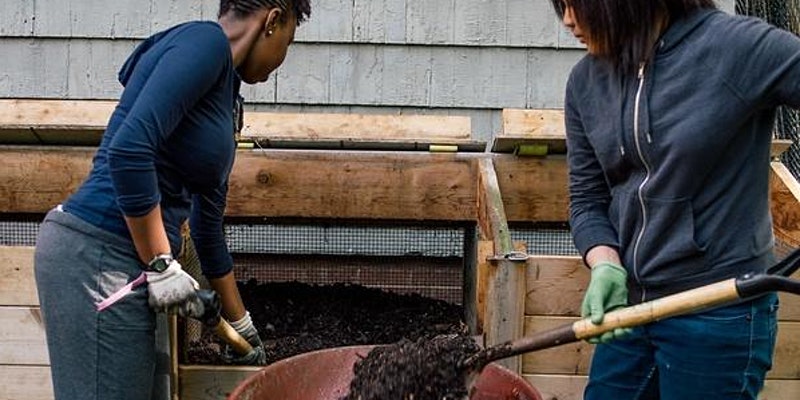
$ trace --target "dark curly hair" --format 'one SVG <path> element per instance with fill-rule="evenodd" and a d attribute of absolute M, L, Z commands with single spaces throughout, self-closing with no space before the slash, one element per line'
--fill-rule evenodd
<path fill-rule="evenodd" d="M 220 0 L 219 17 L 231 11 L 240 17 L 248 15 L 258 10 L 266 8 L 278 8 L 284 11 L 290 11 L 296 16 L 298 25 L 307 20 L 311 13 L 311 9 L 310 0 Z"/>

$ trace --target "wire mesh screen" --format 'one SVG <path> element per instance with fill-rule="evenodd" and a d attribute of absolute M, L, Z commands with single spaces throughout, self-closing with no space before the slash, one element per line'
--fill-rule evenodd
<path fill-rule="evenodd" d="M 39 222 L 33 221 L 0 221 L 0 245 L 7 246 L 34 246 L 39 227 Z"/>
<path fill-rule="evenodd" d="M 305 254 L 381 256 L 463 257 L 463 247 L 464 233 L 462 228 L 440 227 L 398 227 L 319 225 L 261 224 L 234 224 L 225 227 L 229 248 L 233 253 Z"/>
<path fill-rule="evenodd" d="M 736 5 L 737 14 L 756 16 L 778 27 L 794 33 L 800 35 L 800 1 L 792 0 L 737 0 Z M 778 110 L 775 129 L 775 138 L 790 139 L 794 142 L 787 151 L 781 156 L 781 160 L 796 178 L 800 178 L 800 112 L 783 107 Z"/>
<path fill-rule="evenodd" d="M 236 277 L 240 280 L 254 279 L 259 282 L 279 282 L 294 281 L 319 285 L 342 283 L 356 284 L 404 294 L 413 293 L 457 304 L 462 303 L 464 235 L 464 228 L 456 227 L 376 226 L 264 224 L 230 224 L 225 227 L 229 247 L 234 256 Z"/>
<path fill-rule="evenodd" d="M 534 255 L 569 256 L 579 255 L 567 226 L 560 228 L 515 228 L 510 230 L 512 240 L 525 242 L 527 254 Z"/>

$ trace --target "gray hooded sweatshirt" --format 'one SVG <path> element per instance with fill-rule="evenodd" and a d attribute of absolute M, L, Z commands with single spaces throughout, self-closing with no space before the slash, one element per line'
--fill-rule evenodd
<path fill-rule="evenodd" d="M 617 247 L 629 277 L 630 302 L 634 304 L 750 272 L 764 272 L 774 260 L 772 227 L 768 197 L 770 144 L 778 105 L 800 108 L 800 38 L 752 17 L 733 16 L 717 10 L 700 10 L 672 23 L 658 43 L 654 60 L 644 65 L 637 76 L 619 76 L 608 63 L 588 55 L 576 65 L 570 75 L 565 99 L 570 191 L 570 222 L 576 246 L 582 255 L 597 245 Z"/>

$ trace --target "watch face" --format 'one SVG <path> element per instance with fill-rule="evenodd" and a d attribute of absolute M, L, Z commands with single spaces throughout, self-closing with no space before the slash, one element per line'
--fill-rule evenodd
<path fill-rule="evenodd" d="M 149 269 L 152 271 L 158 272 L 162 272 L 167 269 L 171 260 L 164 258 L 160 257 L 155 259 L 149 264 Z"/>

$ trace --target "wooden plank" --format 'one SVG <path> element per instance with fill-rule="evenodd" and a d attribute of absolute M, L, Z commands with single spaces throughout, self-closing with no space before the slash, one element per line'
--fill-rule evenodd
<path fill-rule="evenodd" d="M 534 352 L 530 352 L 523 355 L 522 368 L 523 373 L 538 374 L 587 374 L 591 359 L 593 347 L 585 342 L 577 342 Z M 800 322 L 779 322 L 778 335 L 772 369 L 767 376 L 772 379 L 800 379 L 800 363 L 796 363 L 800 355 Z M 578 319 L 573 317 L 526 316 L 524 323 L 526 336 L 552 328 L 572 323 Z"/>
<path fill-rule="evenodd" d="M 771 162 L 770 188 L 771 210 L 774 230 L 776 237 L 793 247 L 800 247 L 800 185 L 785 165 L 779 162 Z"/>
<path fill-rule="evenodd" d="M 526 315 L 561 316 L 579 316 L 582 299 L 590 278 L 590 271 L 584 266 L 581 258 L 574 256 L 533 256 L 528 259 L 528 267 L 526 273 Z M 780 301 L 779 320 L 790 322 L 800 322 L 800 296 L 784 293 L 779 293 Z M 800 280 L 800 270 L 791 277 Z"/>
<path fill-rule="evenodd" d="M 587 375 L 595 346 L 583 341 L 578 342 L 564 345 L 548 349 L 526 353 L 522 357 L 522 374 L 548 374 Z M 573 323 L 578 318 L 570 317 L 562 317 L 526 316 L 524 325 L 525 335 L 528 336 L 564 325 Z"/>
<path fill-rule="evenodd" d="M 502 131 L 496 135 L 493 139 L 491 148 L 493 152 L 508 153 L 514 152 L 519 145 L 528 144 L 547 145 L 549 154 L 566 153 L 566 138 L 563 109 L 504 109 L 502 115 Z"/>
<path fill-rule="evenodd" d="M 502 194 L 507 220 L 511 222 L 540 222 L 567 221 L 569 204 L 567 168 L 565 157 L 553 156 L 545 158 L 523 158 L 505 155 L 494 155 L 493 159 L 498 182 Z"/>
<path fill-rule="evenodd" d="M 771 380 L 769 379 L 765 382 L 765 386 L 758 398 L 760 400 L 795 400 L 800 398 L 800 380 Z"/>
<path fill-rule="evenodd" d="M 255 367 L 247 367 L 227 366 L 223 367 L 215 366 L 199 366 L 183 365 L 179 366 L 180 398 L 186 400 L 216 400 L 225 398 L 244 380 L 249 376 L 256 372 L 261 368 Z"/>
<path fill-rule="evenodd" d="M 766 377 L 776 379 L 800 379 L 800 347 L 800 322 L 788 322 L 780 321 L 778 328 L 778 334 L 772 369 Z"/>
<path fill-rule="evenodd" d="M 0 305 L 11 306 L 39 306 L 39 301 L 34 278 L 33 261 L 34 248 L 27 246 L 0 246 Z"/>
<path fill-rule="evenodd" d="M 242 216 L 309 218 L 348 218 L 449 221 L 474 221 L 476 213 L 477 160 L 485 155 L 465 153 L 443 154 L 406 152 L 327 151 L 266 150 L 262 151 L 240 151 L 232 173 L 227 216 Z M 43 213 L 62 201 L 82 183 L 88 173 L 94 149 L 87 148 L 0 146 L 0 179 L 4 184 L 0 189 L 0 213 Z M 497 155 L 492 158 L 497 164 L 497 174 L 509 220 L 548 221 L 563 221 L 566 216 L 567 200 L 565 182 L 566 169 L 562 159 L 522 159 Z"/>
<path fill-rule="evenodd" d="M 231 180 L 227 214 L 234 215 L 296 217 L 437 220 L 473 220 L 475 204 L 475 172 L 470 158 L 459 154 L 443 154 L 372 152 L 249 152 L 238 155 Z"/>
<path fill-rule="evenodd" d="M 324 114 L 320 113 L 297 114 L 245 112 L 245 124 L 241 135 L 242 139 L 254 140 L 263 145 L 271 145 L 304 141 L 315 143 L 332 143 L 345 148 L 372 143 L 453 144 L 471 144 L 471 121 L 469 117 L 461 116 L 415 115 Z"/>
<path fill-rule="evenodd" d="M 491 151 L 499 153 L 512 153 L 521 145 L 545 145 L 548 149 L 547 154 L 561 154 L 566 152 L 566 134 L 564 120 L 564 114 L 562 109 L 512 109 L 508 108 L 502 110 L 502 130 L 493 137 L 491 143 Z M 790 147 L 793 142 L 787 139 L 773 139 L 771 146 L 771 158 L 778 157 Z"/>
<path fill-rule="evenodd" d="M 40 310 L 36 307 L 0 306 L 0 364 L 27 365 L 49 365 L 49 357 L 46 344 L 44 328 Z"/>
<path fill-rule="evenodd" d="M 776 239 L 790 247 L 795 248 L 800 247 L 800 185 L 786 166 L 779 162 L 772 162 L 770 178 L 770 205 L 773 223 L 773 228 Z M 781 305 L 780 314 L 782 319 L 800 321 L 800 296 L 796 296 L 782 293 L 780 295 Z M 800 280 L 800 270 L 792 276 Z"/>
<path fill-rule="evenodd" d="M 368 218 L 465 221 L 474 219 L 475 193 L 474 158 L 457 154 L 291 151 L 240 151 L 231 177 L 227 216 L 254 216 L 328 218 Z M 0 212 L 44 212 L 63 200 L 78 187 L 89 171 L 93 149 L 0 147 L 0 180 L 7 182 L 0 190 Z"/>
<path fill-rule="evenodd" d="M 588 378 L 584 376 L 560 375 L 534 374 L 526 374 L 522 377 L 536 388 L 545 400 L 579 400 L 583 399 L 583 394 Z M 769 379 L 765 382 L 765 386 L 758 398 L 760 400 L 795 400 L 800 398 L 800 381 L 796 380 L 779 380 Z"/>
<path fill-rule="evenodd" d="M 774 159 L 781 156 L 794 142 L 790 139 L 773 139 L 771 145 L 771 157 Z"/>
<path fill-rule="evenodd" d="M 526 262 L 498 259 L 490 269 L 495 269 L 487 285 L 485 313 L 485 338 L 488 346 L 519 338 L 523 332 L 522 319 L 524 315 L 525 272 Z M 493 241 L 494 257 L 501 257 L 514 251 L 504 207 L 502 195 L 492 160 L 484 158 L 479 160 L 478 198 L 479 204 L 479 218 L 485 218 L 485 222 L 478 222 L 483 234 Z M 513 371 L 520 371 L 521 365 L 519 357 L 511 357 L 498 362 Z"/>
<path fill-rule="evenodd" d="M 50 372 L 50 368 L 45 366 L 32 366 L 0 365 L 0 399 L 9 400 L 53 400 L 54 396 Z"/>
<path fill-rule="evenodd" d="M 582 258 L 577 256 L 533 256 L 528 259 L 528 267 L 526 271 L 526 315 L 579 316 L 582 299 L 590 278 L 590 272 L 583 262 Z"/>
<path fill-rule="evenodd" d="M 780 307 L 778 313 L 779 320 L 784 321 L 800 322 L 800 296 L 793 294 L 781 292 L 779 295 Z M 800 269 L 791 276 L 793 279 L 800 280 Z"/>
<path fill-rule="evenodd" d="M 481 144 L 471 140 L 472 129 L 470 116 L 422 115 L 374 115 L 331 113 L 295 113 L 245 112 L 242 139 L 257 140 L 263 146 L 279 145 L 285 147 L 306 142 L 313 144 L 334 144 L 338 147 L 349 148 L 371 143 L 419 144 L 419 148 L 427 148 L 427 144 L 460 144 L 475 147 Z M 116 104 L 112 101 L 46 100 L 0 99 L 0 127 L 3 143 L 18 144 L 66 144 L 89 145 L 98 144 Z"/>
<path fill-rule="evenodd" d="M 477 313 L 476 320 L 476 325 L 479 329 L 477 334 L 484 334 L 487 330 L 486 310 L 487 304 L 487 299 L 489 283 L 493 281 L 495 270 L 487 259 L 494 254 L 494 245 L 492 241 L 488 240 L 478 240 L 477 258 L 476 303 L 476 309 Z"/>
<path fill-rule="evenodd" d="M 116 102 L 108 101 L 46 100 L 0 99 L 0 131 L 2 135 L 2 143 L 19 144 L 71 144 L 84 145 L 97 144 L 116 105 Z"/>
<path fill-rule="evenodd" d="M 93 149 L 74 149 L 62 150 L 42 147 L 32 148 L 6 146 L 0 148 L 0 180 L 5 183 L 0 189 L 0 212 L 13 213 L 43 213 L 60 203 L 82 183 L 90 170 Z"/>

